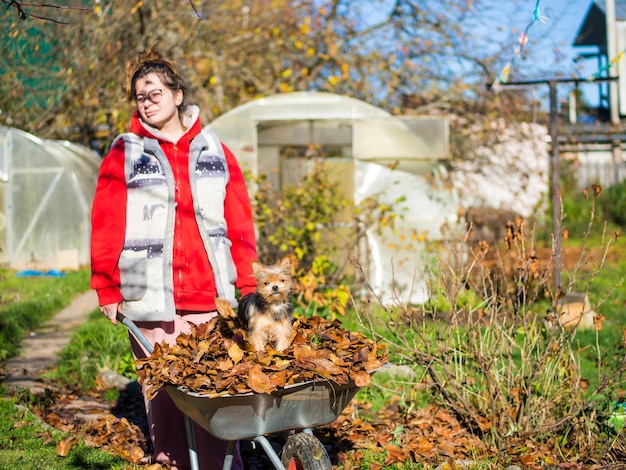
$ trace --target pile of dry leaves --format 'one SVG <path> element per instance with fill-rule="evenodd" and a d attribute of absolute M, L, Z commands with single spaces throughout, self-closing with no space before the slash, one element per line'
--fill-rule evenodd
<path fill-rule="evenodd" d="M 69 389 L 65 390 L 54 387 L 47 390 L 46 400 L 30 409 L 49 425 L 70 435 L 56 444 L 56 451 L 59 456 L 64 457 L 68 456 L 73 446 L 81 442 L 89 446 L 103 449 L 134 464 L 140 463 L 144 457 L 150 453 L 150 443 L 148 437 L 147 421 L 142 397 L 138 387 L 129 387 L 121 392 L 117 402 L 111 403 L 103 397 L 109 387 L 97 378 L 96 388 L 85 392 Z M 52 434 L 48 431 L 41 436 L 46 443 L 53 443 Z"/>
<path fill-rule="evenodd" d="M 331 452 L 343 466 L 344 470 L 349 470 L 362 467 L 365 449 L 378 453 L 387 455 L 383 464 L 372 463 L 369 468 L 375 470 L 407 462 L 419 462 L 436 466 L 444 462 L 469 462 L 489 456 L 490 452 L 479 438 L 469 432 L 445 409 L 437 406 L 429 406 L 408 412 L 396 403 L 375 412 L 371 410 L 371 404 L 355 403 L 345 409 L 338 419 L 326 426 L 326 431 L 331 430 L 335 439 L 325 440 L 326 444 L 336 442 Z M 445 468 L 457 468 L 453 463 Z"/>
<path fill-rule="evenodd" d="M 147 398 L 152 398 L 163 386 L 170 385 L 209 396 L 254 392 L 259 393 L 270 393 L 286 386 L 317 379 L 330 380 L 340 385 L 354 383 L 358 388 L 369 385 L 372 371 L 379 368 L 388 361 L 386 347 L 369 339 L 363 335 L 343 328 L 338 321 L 329 322 L 318 316 L 310 318 L 300 317 L 295 321 L 290 346 L 281 353 L 269 347 L 263 352 L 255 352 L 245 338 L 245 332 L 239 328 L 235 328 L 219 316 L 209 322 L 193 329 L 191 333 L 179 336 L 175 345 L 156 344 L 153 353 L 147 358 L 137 362 L 141 370 L 141 378 Z"/>

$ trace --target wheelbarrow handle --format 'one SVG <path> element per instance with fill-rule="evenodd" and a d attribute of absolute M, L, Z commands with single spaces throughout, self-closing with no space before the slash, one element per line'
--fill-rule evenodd
<path fill-rule="evenodd" d="M 126 317 L 122 314 L 118 312 L 117 315 L 117 320 L 124 324 L 135 337 L 144 347 L 151 355 L 154 350 L 154 345 L 150 343 L 137 326 L 132 320 Z"/>

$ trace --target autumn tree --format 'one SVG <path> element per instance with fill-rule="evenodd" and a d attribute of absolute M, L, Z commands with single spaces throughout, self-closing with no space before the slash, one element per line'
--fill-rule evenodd
<path fill-rule="evenodd" d="M 122 102 L 123 66 L 131 55 L 157 41 L 162 52 L 181 65 L 205 122 L 249 101 L 277 93 L 311 90 L 327 91 L 359 98 L 396 114 L 434 112 L 476 113 L 466 102 L 482 103 L 491 112 L 498 112 L 498 105 L 485 89 L 485 83 L 492 79 L 504 53 L 511 45 L 511 36 L 504 43 L 495 37 L 481 37 L 474 32 L 494 6 L 493 0 L 464 1 L 358 0 L 154 0 L 149 2 L 114 0 L 49 1 L 44 5 L 3 0 L 9 7 L 0 13 L 3 49 L 8 52 L 0 60 L 0 124 L 15 126 L 44 137 L 67 138 L 87 144 L 98 138 L 103 146 L 126 127 L 131 108 Z"/>

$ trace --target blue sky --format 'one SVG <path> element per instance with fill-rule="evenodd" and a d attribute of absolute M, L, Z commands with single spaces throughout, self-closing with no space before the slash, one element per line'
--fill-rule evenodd
<path fill-rule="evenodd" d="M 508 62 L 514 62 L 509 79 L 510 81 L 558 78 L 587 78 L 599 71 L 597 58 L 574 62 L 575 56 L 587 52 L 596 53 L 598 48 L 584 48 L 571 46 L 594 0 L 539 0 L 539 13 L 545 18 L 545 22 L 533 21 L 533 15 L 537 0 L 465 0 L 473 6 L 466 16 L 463 24 L 470 47 L 484 47 L 485 55 L 497 57 L 496 65 L 491 72 L 494 78 L 498 76 Z M 386 15 L 394 4 L 394 0 L 362 0 L 363 15 L 360 19 L 366 27 L 369 21 L 375 24 L 379 12 Z M 595 82 L 583 82 L 579 86 L 586 101 L 593 106 L 597 106 L 599 101 L 599 84 Z M 514 48 L 529 22 L 533 22 L 528 32 L 528 42 L 521 57 L 515 57 Z M 535 97 L 547 105 L 548 85 L 538 85 L 533 92 Z M 565 98 L 575 88 L 574 84 L 560 84 L 557 91 L 559 98 Z M 460 60 L 456 69 L 453 61 L 446 64 L 456 71 L 462 70 L 463 64 Z M 445 9 L 446 0 L 432 0 L 431 6 L 437 2 Z M 607 88 L 606 83 L 601 86 Z"/>
<path fill-rule="evenodd" d="M 525 48 L 523 57 L 515 57 L 513 47 L 526 27 L 533 19 L 533 13 L 537 0 L 483 0 L 474 2 L 473 15 L 468 15 L 465 26 L 469 28 L 473 44 L 483 44 L 488 54 L 501 54 L 498 61 L 498 69 L 493 70 L 494 77 L 499 74 L 507 62 L 514 61 L 510 79 L 519 80 L 580 77 L 587 78 L 599 70 L 596 58 L 574 63 L 573 58 L 584 52 L 596 52 L 595 48 L 574 48 L 572 44 L 593 0 L 539 0 L 539 11 L 547 20 L 544 22 L 534 21 L 528 32 L 529 41 Z M 393 0 L 363 0 L 366 14 L 363 19 L 367 21 L 368 14 L 375 19 L 377 11 L 382 11 L 393 6 Z M 598 83 L 580 85 L 585 97 L 591 104 L 597 104 Z M 566 96 L 573 87 L 559 86 L 559 94 Z M 537 93 L 547 92 L 547 87 L 537 86 Z M 439 0 L 443 6 L 446 0 Z M 502 53 L 497 51 L 504 49 Z"/>
<path fill-rule="evenodd" d="M 494 52 L 504 48 L 498 61 L 499 69 L 492 71 L 496 77 L 508 62 L 514 63 L 508 80 L 514 81 L 559 78 L 588 78 L 600 70 L 596 58 L 576 62 L 572 59 L 582 53 L 589 52 L 596 53 L 598 48 L 589 48 L 573 47 L 572 45 L 593 1 L 589 0 L 539 0 L 539 13 L 546 20 L 533 22 L 533 15 L 537 0 L 484 0 L 475 8 L 481 8 L 474 32 L 474 41 L 480 44 L 483 35 L 485 39 L 485 47 Z M 580 88 L 586 100 L 594 106 L 598 104 L 598 83 L 581 83 Z M 521 57 L 516 57 L 513 45 L 517 44 L 522 32 L 532 22 L 528 32 L 528 42 Z M 566 97 L 575 85 L 559 85 L 557 92 L 560 98 Z M 537 85 L 536 90 L 537 96 L 547 95 L 549 88 L 545 85 Z"/>
<path fill-rule="evenodd" d="M 547 18 L 545 23 L 534 22 L 529 31 L 529 43 L 527 47 L 528 57 L 524 62 L 517 62 L 516 78 L 522 79 L 578 77 L 586 78 L 598 71 L 598 64 L 596 59 L 588 59 L 575 63 L 573 59 L 582 52 L 596 52 L 596 48 L 584 48 L 572 46 L 578 31 L 590 7 L 592 0 L 540 0 L 539 7 L 541 14 Z M 536 0 L 514 0 L 509 2 L 514 13 L 513 18 L 514 24 L 508 26 L 521 32 L 532 18 Z M 592 104 L 597 104 L 598 83 L 581 84 L 581 89 L 588 101 Z M 559 88 L 559 96 L 565 96 L 572 87 L 563 86 Z M 557 64 L 554 60 L 555 52 L 563 56 Z M 510 16 L 506 15 L 503 21 L 510 21 Z"/>
<path fill-rule="evenodd" d="M 578 54 L 587 50 L 595 52 L 595 48 L 588 49 L 579 47 L 574 48 L 572 44 L 593 0 L 542 0 L 539 5 L 541 11 L 545 13 L 548 17 L 546 24 L 540 24 L 542 34 L 540 47 L 556 47 L 569 57 L 570 68 L 565 68 L 573 73 L 583 64 L 585 69 L 583 73 L 593 74 L 597 70 L 597 63 L 594 59 L 582 62 L 577 65 L 571 61 Z M 535 0 L 524 0 L 531 13 L 534 6 Z"/>

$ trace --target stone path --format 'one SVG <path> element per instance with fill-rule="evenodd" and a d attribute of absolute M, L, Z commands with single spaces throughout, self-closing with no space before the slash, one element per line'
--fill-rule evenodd
<path fill-rule="evenodd" d="M 44 391 L 45 387 L 42 381 L 37 377 L 37 373 L 46 368 L 54 365 L 58 360 L 58 354 L 68 343 L 75 329 L 83 323 L 94 309 L 98 307 L 98 300 L 95 291 L 91 290 L 78 296 L 72 303 L 62 310 L 35 332 L 33 332 L 21 342 L 21 352 L 19 356 L 7 360 L 5 364 L 7 375 L 2 384 L 10 389 L 25 388 L 36 394 Z"/>

